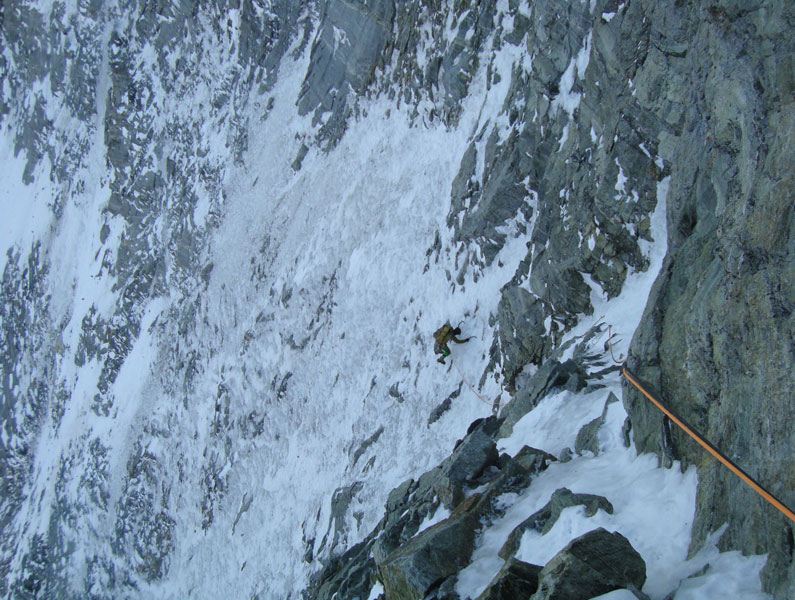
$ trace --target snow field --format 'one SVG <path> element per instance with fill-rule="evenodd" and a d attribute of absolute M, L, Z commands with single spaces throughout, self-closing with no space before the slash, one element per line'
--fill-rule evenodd
<path fill-rule="evenodd" d="M 452 409 L 430 428 L 425 424 L 431 410 L 462 384 L 458 369 L 434 362 L 431 334 L 443 321 L 464 318 L 463 334 L 476 337 L 466 345 L 453 348 L 454 364 L 476 385 L 486 363 L 492 332 L 487 319 L 496 310 L 501 285 L 510 278 L 526 252 L 528 234 L 510 239 L 498 258 L 502 264 L 456 290 L 448 279 L 458 271 L 445 222 L 449 207 L 449 188 L 484 100 L 470 97 L 462 126 L 455 131 L 412 125 L 404 114 L 385 101 L 368 103 L 365 118 L 352 123 L 338 147 L 325 156 L 311 149 L 297 174 L 288 167 L 300 145 L 293 132 L 310 127 L 308 118 L 296 118 L 292 103 L 306 68 L 305 58 L 292 65 L 284 64 L 265 131 L 251 152 L 251 163 L 227 180 L 230 202 L 212 252 L 213 272 L 206 298 L 207 337 L 214 336 L 212 356 L 197 385 L 209 399 L 222 379 L 237 413 L 264 409 L 270 440 L 248 443 L 234 439 L 235 457 L 226 467 L 229 485 L 215 524 L 205 532 L 197 531 L 195 508 L 202 500 L 191 489 L 183 489 L 174 562 L 181 574 L 160 587 L 175 598 L 195 587 L 211 594 L 233 585 L 271 597 L 299 592 L 312 568 L 301 561 L 309 539 L 315 555 L 328 551 L 339 528 L 338 551 L 362 538 L 379 521 L 387 493 L 409 477 L 415 477 L 444 459 L 471 421 L 492 411 L 464 386 Z M 200 456 L 212 421 L 212 402 L 198 402 L 180 420 L 197 427 L 196 448 L 186 435 L 166 456 Z M 334 521 L 329 503 L 333 489 L 362 482 L 342 524 Z M 245 274 L 257 250 L 267 244 L 263 281 L 253 282 Z M 270 401 L 269 381 L 290 375 L 283 402 Z M 352 465 L 353 451 L 380 427 L 385 429 L 372 448 Z M 247 494 L 254 499 L 230 536 L 231 522 Z M 481 394 L 491 399 L 500 393 L 499 385 L 491 380 Z M 443 250 L 427 255 L 438 231 Z M 229 562 L 216 560 L 218 546 L 226 548 Z M 396 384 L 404 400 L 398 401 L 386 392 Z M 248 330 L 254 334 L 243 353 L 243 336 Z M 372 470 L 365 464 L 375 456 Z"/>

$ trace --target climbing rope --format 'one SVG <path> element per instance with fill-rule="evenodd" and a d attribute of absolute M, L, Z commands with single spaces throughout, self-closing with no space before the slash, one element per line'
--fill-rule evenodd
<path fill-rule="evenodd" d="M 795 513 L 775 497 L 728 458 L 659 399 L 650 393 L 639 381 L 637 377 L 628 370 L 624 365 L 621 371 L 623 376 L 672 421 L 725 466 L 728 468 L 772 505 L 795 523 Z M 622 362 L 626 361 L 625 357 Z"/>
<path fill-rule="evenodd" d="M 612 334 L 612 326 L 608 324 L 608 344 L 610 353 L 613 360 L 616 364 L 623 364 L 627 361 L 627 357 L 620 359 L 616 359 L 613 350 L 613 339 L 618 336 Z"/>
<path fill-rule="evenodd" d="M 639 381 L 637 377 L 629 371 L 625 365 L 628 356 L 617 360 L 613 352 L 613 336 L 610 325 L 608 325 L 608 345 L 612 359 L 617 364 L 622 365 L 621 372 L 626 379 L 683 431 L 766 500 L 795 523 L 795 513 L 765 489 L 755 480 L 734 463 L 662 401 L 649 392 Z"/>
<path fill-rule="evenodd" d="M 454 362 L 451 356 L 449 359 L 460 375 L 463 381 L 467 386 L 479 400 L 489 405 L 494 409 L 495 406 L 497 406 L 497 402 L 490 401 L 481 395 L 470 383 L 467 379 L 464 374 L 455 361 Z"/>

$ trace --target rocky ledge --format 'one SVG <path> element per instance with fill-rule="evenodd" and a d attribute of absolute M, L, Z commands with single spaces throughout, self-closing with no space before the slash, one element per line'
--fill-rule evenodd
<path fill-rule="evenodd" d="M 565 389 L 581 391 L 585 386 L 583 365 L 552 360 L 528 380 L 522 395 L 523 401 L 507 407 L 502 416 L 493 416 L 473 422 L 464 438 L 458 441 L 449 457 L 417 479 L 409 479 L 390 492 L 384 510 L 384 517 L 365 539 L 323 566 L 303 595 L 305 600 L 331 600 L 335 598 L 364 598 L 460 600 L 456 585 L 460 572 L 471 563 L 478 536 L 506 513 L 506 494 L 520 495 L 532 485 L 535 478 L 557 460 L 567 460 L 566 456 L 556 457 L 542 450 L 525 446 L 513 456 L 497 450 L 497 442 L 512 425 L 550 393 Z M 638 598 L 646 598 L 640 591 L 646 579 L 646 564 L 624 535 L 597 527 L 572 541 L 544 565 L 532 565 L 517 558 L 522 535 L 531 529 L 543 535 L 550 531 L 565 508 L 582 505 L 588 518 L 601 510 L 612 515 L 613 507 L 607 498 L 593 494 L 579 494 L 562 487 L 552 494 L 547 504 L 514 527 L 498 554 L 505 563 L 477 600 L 495 600 L 521 597 L 536 600 L 569 600 L 590 598 L 616 590 L 626 590 Z M 588 438 L 601 424 L 600 417 L 582 427 L 578 440 Z M 611 393 L 606 403 L 617 401 Z"/>

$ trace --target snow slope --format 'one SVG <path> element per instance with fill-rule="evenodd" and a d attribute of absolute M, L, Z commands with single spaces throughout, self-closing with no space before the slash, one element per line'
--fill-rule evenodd
<path fill-rule="evenodd" d="M 50 298 L 55 375 L 70 398 L 56 418 L 49 409 L 39 421 L 22 507 L 3 528 L 18 548 L 9 554 L 8 598 L 31 567 L 28 549 L 58 522 L 63 563 L 53 568 L 72 596 L 193 598 L 237 597 L 298 598 L 320 561 L 361 540 L 380 519 L 390 490 L 441 462 L 474 419 L 491 414 L 491 401 L 509 401 L 499 379 L 491 376 L 477 393 L 472 391 L 487 366 L 500 293 L 526 255 L 533 228 L 506 227 L 508 240 L 488 270 L 455 284 L 460 246 L 447 226 L 451 185 L 474 134 L 487 126 L 509 127 L 501 108 L 509 92 L 510 70 L 531 58 L 507 44 L 477 70 L 455 128 L 419 119 L 387 97 L 361 98 L 360 111 L 337 146 L 325 153 L 311 147 L 298 172 L 290 166 L 302 143 L 318 130 L 310 116 L 298 116 L 295 104 L 309 64 L 309 49 L 282 61 L 266 120 L 254 104 L 247 108 L 249 146 L 240 163 L 229 160 L 222 174 L 223 206 L 201 196 L 188 217 L 208 237 L 199 254 L 207 269 L 195 274 L 192 286 L 174 285 L 152 294 L 140 311 L 140 330 L 108 390 L 114 407 L 104 416 L 93 409 L 101 366 L 97 358 L 77 364 L 84 318 L 91 310 L 109 319 L 122 292 L 103 267 L 102 246 L 113 247 L 126 233 L 117 216 L 100 242 L 108 196 L 102 135 L 96 134 L 84 173 L 89 185 L 55 220 L 47 202 L 63 190 L 48 181 L 52 171 L 44 161 L 31 184 L 22 184 L 22 160 L 13 153 L 10 127 L 2 128 L 0 187 L 2 270 L 11 260 L 4 250 L 14 248 L 23 264 L 35 242 L 41 242 L 51 269 L 44 288 Z M 696 472 L 658 469 L 655 459 L 623 447 L 620 432 L 626 413 L 615 403 L 600 434 L 601 454 L 551 466 L 523 495 L 504 499 L 509 511 L 481 534 L 473 560 L 457 583 L 461 597 L 476 597 L 502 565 L 495 553 L 515 525 L 544 504 L 558 487 L 607 496 L 616 512 L 586 518 L 581 509 L 568 509 L 547 536 L 525 534 L 518 557 L 542 565 L 575 536 L 599 526 L 624 533 L 648 563 L 646 594 L 657 600 L 675 591 L 678 600 L 725 596 L 762 597 L 757 577 L 764 560 L 709 548 L 687 559 L 696 490 Z M 551 394 L 500 443 L 512 455 L 526 444 L 557 454 L 572 445 L 580 427 L 600 414 L 609 391 L 621 396 L 617 374 L 602 391 Z M 659 185 L 651 241 L 642 247 L 651 268 L 630 275 L 621 295 L 608 301 L 593 284 L 594 317 L 583 318 L 567 339 L 579 336 L 600 321 L 619 333 L 614 352 L 625 353 L 665 253 L 665 182 Z M 474 340 L 453 348 L 452 364 L 440 366 L 433 355 L 431 333 L 448 319 Z M 228 154 L 226 131 L 207 126 L 196 133 L 210 157 Z M 564 75 L 570 79 L 587 65 L 587 44 Z M 450 409 L 429 425 L 430 412 L 455 392 Z M 334 491 L 348 489 L 351 498 L 340 514 L 333 502 Z M 562 108 L 572 117 L 577 99 L 569 81 Z M 186 101 L 185 115 L 211 96 L 205 89 Z M 151 234 L 167 239 L 165 216 Z M 105 71 L 97 84 L 100 99 L 108 92 Z M 485 85 L 495 71 L 503 74 L 502 84 Z M 100 132 L 104 115 L 100 101 L 96 127 Z M 678 584 L 708 564 L 705 573 Z M 4 428 L 4 447 L 14 436 Z"/>

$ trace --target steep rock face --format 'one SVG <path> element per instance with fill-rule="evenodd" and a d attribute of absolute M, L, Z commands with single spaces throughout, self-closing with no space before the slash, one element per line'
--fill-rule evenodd
<path fill-rule="evenodd" d="M 511 282 L 504 289 L 492 352 L 492 369 L 500 369 L 509 386 L 526 365 L 547 361 L 561 335 L 592 310 L 588 279 L 611 298 L 620 293 L 627 272 L 647 267 L 639 245 L 650 237 L 650 215 L 659 189 L 666 189 L 669 255 L 633 345 L 630 364 L 693 422 L 763 479 L 786 502 L 792 505 L 792 415 L 786 410 L 793 353 L 791 308 L 793 304 L 791 173 L 793 117 L 792 47 L 783 34 L 792 23 L 792 8 L 769 2 L 716 2 L 708 7 L 674 1 L 625 3 L 598 1 L 592 14 L 580 3 L 542 3 L 528 16 L 511 3 L 512 29 L 495 28 L 487 17 L 493 4 L 482 3 L 457 26 L 468 34 L 467 51 L 477 49 L 487 36 L 531 51 L 531 65 L 515 69 L 505 107 L 509 128 L 484 127 L 473 139 L 453 183 L 449 221 L 459 240 L 474 244 L 460 254 L 458 286 L 468 269 L 477 273 L 492 261 L 506 240 L 505 228 L 534 226 L 528 254 Z M 749 511 L 750 493 L 675 432 L 663 434 L 660 415 L 629 387 L 624 394 L 638 448 L 700 465 L 702 476 L 693 549 L 728 518 L 732 524 L 723 539 L 723 548 L 740 548 L 749 553 L 771 552 L 765 582 L 778 597 L 793 593 L 792 527 L 762 504 Z M 404 82 L 413 80 L 407 100 L 414 100 L 445 79 L 411 69 L 411 43 L 386 47 L 398 55 Z M 420 3 L 414 8 L 396 7 L 396 28 L 405 33 L 406 22 L 433 22 L 432 32 L 441 26 L 426 13 L 432 3 Z M 445 107 L 459 95 L 447 93 Z M 450 65 L 449 52 L 438 64 Z"/>
<path fill-rule="evenodd" d="M 669 254 L 632 345 L 630 365 L 684 417 L 790 507 L 795 505 L 795 463 L 791 454 L 795 443 L 795 415 L 791 409 L 795 324 L 791 313 L 795 304 L 795 229 L 792 198 L 795 121 L 792 38 L 785 33 L 795 22 L 792 5 L 757 1 L 747 3 L 715 2 L 709 7 L 678 7 L 670 3 L 654 3 L 628 11 L 616 25 L 628 33 L 648 21 L 650 50 L 634 77 L 639 102 L 670 125 L 659 137 L 662 156 L 672 165 L 668 210 Z M 793 557 L 793 525 L 675 428 L 665 431 L 660 413 L 630 386 L 625 386 L 624 400 L 630 414 L 637 448 L 698 465 L 700 480 L 693 544 L 695 550 L 710 532 L 729 522 L 721 547 L 740 549 L 747 553 L 770 553 L 763 580 L 778 598 L 795 596 L 795 561 Z"/>
<path fill-rule="evenodd" d="M 601 18 L 617 8 L 616 3 L 596 2 L 592 13 L 588 4 L 574 3 L 538 3 L 529 16 L 517 10 L 512 29 L 498 27 L 494 34 L 499 43 L 527 51 L 531 59 L 514 69 L 504 107 L 507 122 L 480 131 L 461 161 L 461 169 L 452 187 L 452 205 L 447 224 L 456 231 L 457 238 L 475 247 L 461 254 L 462 271 L 468 267 L 476 273 L 491 263 L 511 231 L 533 226 L 526 257 L 503 292 L 498 333 L 491 348 L 492 370 L 500 370 L 509 388 L 525 364 L 542 364 L 582 315 L 592 315 L 591 289 L 613 298 L 619 294 L 629 271 L 644 271 L 649 265 L 640 248 L 651 239 L 650 218 L 658 198 L 658 183 L 668 171 L 657 155 L 657 136 L 666 123 L 641 107 L 634 89 L 626 83 L 648 49 L 648 23 L 641 23 L 633 35 L 633 50 L 620 48 L 620 19 Z"/>
<path fill-rule="evenodd" d="M 392 24 L 395 8 L 392 0 L 372 2 L 325 2 L 320 27 L 312 47 L 311 62 L 298 102 L 299 115 L 314 112 L 313 123 L 320 123 L 325 113 L 332 113 L 325 116 L 326 121 L 320 131 L 319 138 L 332 145 L 338 142 L 344 132 L 345 124 L 352 111 L 347 98 L 364 92 L 373 79 L 375 68 L 380 65 L 379 60 L 392 31 Z"/>

